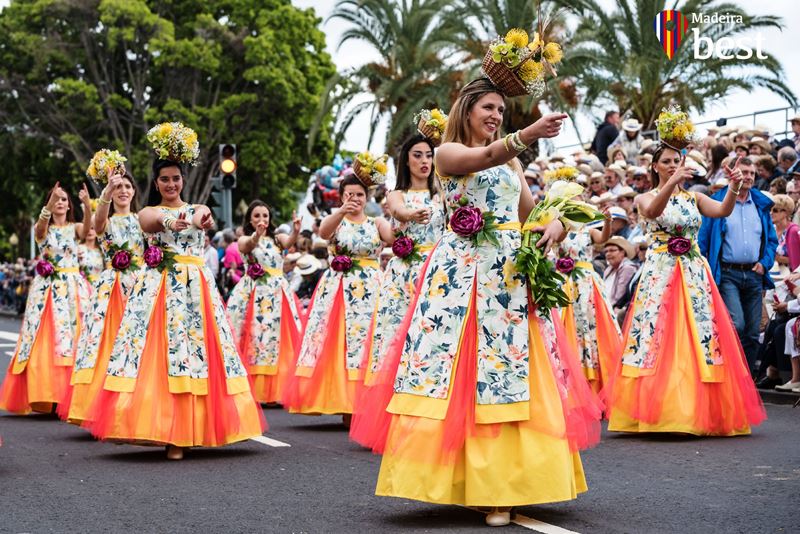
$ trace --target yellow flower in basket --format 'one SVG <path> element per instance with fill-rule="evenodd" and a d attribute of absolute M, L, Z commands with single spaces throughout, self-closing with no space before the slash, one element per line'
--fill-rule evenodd
<path fill-rule="evenodd" d="M 195 164 L 199 156 L 199 145 L 196 132 L 179 122 L 157 124 L 147 132 L 147 139 L 151 144 L 158 158 L 167 159 L 181 163 Z"/>
<path fill-rule="evenodd" d="M 354 159 L 353 166 L 353 171 L 357 178 L 368 187 L 384 184 L 386 179 L 388 155 L 384 154 L 377 158 L 367 151 L 358 154 Z"/>
<path fill-rule="evenodd" d="M 121 155 L 119 151 L 107 149 L 102 149 L 94 154 L 87 168 L 86 175 L 92 180 L 97 183 L 107 183 L 110 174 L 119 173 L 125 173 L 125 168 L 124 163 L 128 159 Z"/>
<path fill-rule="evenodd" d="M 519 28 L 515 28 L 508 31 L 505 37 L 505 42 L 510 45 L 517 48 L 523 48 L 528 46 L 528 42 L 529 38 L 527 32 L 524 30 Z"/>

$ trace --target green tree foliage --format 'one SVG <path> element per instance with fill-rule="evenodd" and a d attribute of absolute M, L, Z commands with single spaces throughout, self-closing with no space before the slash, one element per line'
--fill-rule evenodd
<path fill-rule="evenodd" d="M 319 138 L 309 147 L 307 138 L 326 83 L 336 72 L 313 10 L 299 10 L 288 0 L 13 0 L 0 14 L 0 145 L 16 162 L 0 167 L 0 187 L 17 195 L 16 209 L 2 214 L 7 225 L 38 210 L 39 198 L 33 199 L 19 183 L 32 184 L 39 195 L 58 179 L 75 193 L 91 155 L 101 147 L 118 148 L 128 157 L 142 194 L 148 193 L 152 155 L 144 135 L 156 122 L 180 120 L 197 131 L 201 144 L 200 164 L 190 170 L 183 198 L 191 202 L 205 202 L 212 187 L 209 179 L 218 172 L 218 143 L 236 143 L 239 147 L 239 179 L 234 201 L 259 197 L 271 202 L 285 217 L 294 208 L 294 193 L 306 184 L 300 165 L 318 166 L 332 157 L 330 118 L 321 117 Z"/>
<path fill-rule="evenodd" d="M 577 0 L 572 4 L 583 12 L 571 46 L 566 51 L 563 74 L 574 78 L 584 95 L 582 104 L 587 107 L 609 103 L 624 112 L 628 112 L 645 124 L 645 128 L 652 128 L 660 110 L 673 102 L 701 113 L 711 103 L 738 89 L 750 91 L 757 87 L 765 88 L 784 98 L 793 106 L 797 106 L 796 97 L 783 81 L 784 75 L 782 65 L 772 57 L 730 61 L 716 58 L 695 61 L 693 54 L 693 35 L 689 32 L 672 60 L 668 59 L 661 48 L 653 28 L 654 16 L 664 9 L 678 9 L 688 17 L 692 13 L 723 13 L 742 16 L 742 24 L 711 24 L 698 26 L 701 35 L 717 40 L 722 37 L 736 37 L 749 31 L 770 28 L 784 29 L 780 17 L 751 15 L 735 4 L 702 0 L 668 3 L 664 0 L 616 0 L 613 11 L 593 0 Z"/>

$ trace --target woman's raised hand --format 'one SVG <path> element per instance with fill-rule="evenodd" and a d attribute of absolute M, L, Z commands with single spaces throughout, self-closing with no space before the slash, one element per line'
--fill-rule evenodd
<path fill-rule="evenodd" d="M 563 113 L 550 113 L 542 117 L 531 126 L 535 139 L 556 137 L 559 133 L 564 119 L 568 118 L 568 115 Z"/>

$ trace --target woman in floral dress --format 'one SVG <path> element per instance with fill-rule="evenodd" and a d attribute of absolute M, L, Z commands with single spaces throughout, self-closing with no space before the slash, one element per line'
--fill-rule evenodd
<path fill-rule="evenodd" d="M 369 188 L 352 174 L 340 182 L 339 191 L 343 204 L 339 210 L 322 220 L 319 232 L 320 238 L 333 240 L 334 256 L 330 263 L 330 268 L 319 281 L 311 305 L 293 379 L 283 403 L 292 413 L 315 414 L 343 414 L 344 424 L 349 425 L 361 372 L 363 354 L 376 304 L 380 277 L 378 258 L 384 243 L 392 243 L 394 239 L 390 225 L 385 219 L 368 217 L 364 212 Z"/>
<path fill-rule="evenodd" d="M 295 356 L 300 344 L 300 320 L 292 292 L 284 275 L 282 251 L 294 245 L 300 230 L 300 219 L 293 216 L 293 232 L 289 235 L 275 235 L 271 209 L 264 202 L 257 200 L 251 203 L 244 217 L 244 235 L 238 239 L 239 250 L 246 262 L 245 274 L 231 292 L 227 305 L 227 312 L 241 356 L 246 366 L 255 398 L 262 403 L 277 403 L 283 397 L 288 380 L 294 372 Z"/>
<path fill-rule="evenodd" d="M 759 424 L 765 417 L 764 410 L 751 378 L 737 334 L 705 259 L 700 254 L 696 241 L 702 217 L 727 217 L 733 210 L 742 178 L 740 170 L 726 169 L 731 184 L 723 201 L 718 202 L 702 194 L 684 191 L 682 185 L 693 176 L 680 152 L 663 143 L 654 154 L 651 176 L 655 189 L 636 198 L 640 212 L 645 219 L 650 245 L 630 314 L 631 318 L 624 339 L 624 350 L 612 384 L 609 430 L 628 432 L 675 432 L 699 435 L 729 435 L 749 434 L 751 425 Z"/>
<path fill-rule="evenodd" d="M 571 304 L 562 310 L 561 316 L 569 339 L 580 356 L 583 371 L 593 390 L 598 394 L 608 382 L 614 369 L 614 361 L 621 351 L 621 334 L 610 305 L 604 296 L 603 281 L 592 265 L 592 252 L 595 244 L 607 241 L 611 235 L 610 219 L 606 219 L 601 229 L 595 228 L 585 228 L 569 232 L 559 248 L 559 258 L 556 262 L 556 268 L 568 278 L 566 290 L 571 300 Z"/>
<path fill-rule="evenodd" d="M 98 243 L 97 239 L 98 235 L 95 230 L 94 218 L 92 218 L 90 223 L 87 227 L 86 237 L 78 247 L 78 261 L 80 270 L 88 284 L 90 293 L 93 295 L 97 281 L 104 269 L 104 257 L 103 252 Z"/>
<path fill-rule="evenodd" d="M 568 500 L 586 489 L 582 466 L 573 437 L 593 426 L 599 436 L 600 407 L 593 406 L 590 422 L 572 419 L 572 408 L 596 401 L 580 372 L 566 372 L 566 359 L 572 359 L 571 369 L 578 369 L 577 357 L 564 338 L 563 327 L 556 317 L 547 319 L 533 308 L 527 278 L 516 270 L 515 263 L 521 243 L 521 225 L 535 204 L 516 157 L 520 146 L 498 138 L 505 105 L 503 94 L 488 80 L 483 77 L 464 86 L 452 108 L 443 142 L 436 154 L 436 166 L 448 202 L 494 214 L 496 227 L 491 231 L 497 242 L 461 236 L 480 229 L 476 221 L 450 220 L 453 230 L 446 232 L 432 252 L 413 303 L 392 397 L 387 409 L 391 416 L 376 493 L 436 503 L 492 507 L 486 522 L 491 525 L 509 524 L 511 506 Z M 557 135 L 565 114 L 551 114 L 514 134 L 524 146 Z M 544 234 L 536 245 L 547 248 L 563 235 L 563 225 L 557 218 L 543 227 L 531 229 Z"/>
<path fill-rule="evenodd" d="M 31 284 L 19 339 L 0 392 L 0 409 L 20 414 L 26 414 L 32 411 L 49 412 L 66 396 L 83 324 L 83 312 L 88 303 L 88 287 L 79 270 L 77 254 L 78 242 L 90 224 L 91 211 L 89 195 L 85 185 L 79 195 L 84 211 L 84 222 L 75 224 L 72 200 L 57 182 L 48 195 L 35 226 L 35 237 L 42 257 L 36 266 L 36 276 Z"/>
<path fill-rule="evenodd" d="M 143 265 L 144 237 L 138 221 L 135 183 L 129 174 L 111 176 L 99 199 L 98 208 L 94 218 L 94 225 L 101 238 L 100 243 L 105 259 L 105 268 L 99 276 L 90 308 L 85 315 L 86 325 L 82 333 L 80 345 L 71 380 L 72 387 L 67 400 L 59 406 L 58 414 L 61 418 L 79 424 L 87 420 L 92 402 L 103 387 L 111 352 L 127 302 L 136 281 L 136 274 Z"/>
<path fill-rule="evenodd" d="M 372 397 L 387 388 L 373 387 L 382 382 L 393 382 L 398 362 L 387 362 L 386 369 L 381 369 L 384 357 L 409 307 L 420 271 L 429 254 L 445 229 L 445 213 L 444 204 L 437 186 L 433 164 L 434 146 L 428 138 L 418 134 L 411 137 L 404 144 L 399 152 L 396 189 L 387 195 L 387 202 L 395 235 L 402 237 L 393 244 L 394 255 L 386 266 L 378 294 L 378 306 L 373 318 L 373 334 L 365 345 L 364 386 L 357 400 L 350 435 L 352 439 L 367 447 L 375 447 L 376 422 L 380 417 L 381 403 Z"/>
<path fill-rule="evenodd" d="M 152 444 L 166 444 L 168 459 L 182 459 L 184 448 L 194 446 L 215 447 L 261 435 L 263 430 L 263 415 L 254 398 L 212 275 L 204 263 L 204 232 L 214 224 L 207 206 L 184 203 L 180 196 L 184 185 L 183 170 L 178 162 L 158 159 L 154 164 L 154 179 L 150 190 L 162 202 L 139 212 L 139 222 L 149 244 L 142 255 L 146 266 L 138 276 L 124 312 L 108 365 L 103 388 L 90 409 L 89 428 L 97 438 Z"/>

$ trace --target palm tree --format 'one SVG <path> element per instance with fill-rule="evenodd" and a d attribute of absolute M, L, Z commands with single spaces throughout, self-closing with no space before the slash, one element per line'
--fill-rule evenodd
<path fill-rule="evenodd" d="M 655 16 L 666 8 L 666 0 L 615 0 L 615 9 L 602 8 L 596 0 L 575 0 L 574 5 L 583 12 L 573 40 L 565 55 L 562 74 L 574 78 L 583 92 L 583 106 L 590 107 L 602 103 L 609 103 L 639 119 L 647 129 L 653 127 L 655 119 L 662 108 L 674 103 L 702 112 L 711 102 L 724 97 L 735 89 L 752 90 L 758 86 L 784 97 L 792 106 L 797 106 L 796 96 L 782 80 L 784 76 L 781 64 L 772 57 L 761 59 L 754 55 L 749 59 L 723 60 L 715 57 L 705 60 L 695 60 L 692 53 L 693 35 L 689 32 L 672 60 L 667 59 L 655 35 L 653 23 Z M 700 0 L 689 0 L 682 3 L 676 1 L 671 8 L 687 13 L 725 13 L 742 16 L 742 24 L 707 24 L 699 28 L 701 35 L 717 40 L 722 37 L 736 37 L 748 31 L 769 28 L 784 28 L 780 17 L 749 15 L 738 5 Z"/>
<path fill-rule="evenodd" d="M 453 76 L 442 64 L 442 53 L 447 44 L 448 29 L 441 16 L 449 9 L 447 0 L 340 0 L 328 19 L 343 19 L 352 25 L 342 36 L 339 47 L 350 41 L 355 41 L 370 47 L 379 55 L 379 59 L 349 71 L 339 73 L 330 80 L 318 116 L 322 118 L 332 111 L 336 121 L 335 145 L 339 145 L 345 133 L 356 117 L 365 112 L 370 114 L 370 144 L 380 120 L 389 120 L 387 147 L 395 146 L 413 128 L 412 121 L 414 114 L 424 107 L 447 107 Z M 313 139 L 318 131 L 315 127 L 309 137 Z"/>

